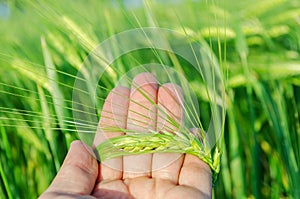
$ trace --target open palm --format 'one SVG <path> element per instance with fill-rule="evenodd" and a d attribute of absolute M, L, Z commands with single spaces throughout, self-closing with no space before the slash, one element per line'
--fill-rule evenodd
<path fill-rule="evenodd" d="M 58 196 L 68 198 L 168 198 L 211 198 L 211 174 L 210 169 L 206 164 L 196 157 L 191 155 L 164 153 L 126 156 L 109 160 L 98 164 L 93 156 L 88 151 L 81 142 L 73 143 L 64 163 L 60 171 L 49 188 L 43 195 L 44 198 Z M 96 146 L 108 138 L 124 134 L 124 132 L 116 129 L 128 129 L 125 132 L 135 131 L 147 133 L 149 130 L 176 132 L 180 126 L 174 124 L 174 122 L 183 125 L 182 96 L 181 88 L 176 85 L 169 83 L 163 85 L 159 88 L 155 76 L 149 73 L 143 73 L 136 76 L 133 81 L 131 89 L 123 87 L 117 87 L 111 91 L 104 104 L 99 125 L 99 133 L 97 133 L 94 142 L 94 146 Z"/>

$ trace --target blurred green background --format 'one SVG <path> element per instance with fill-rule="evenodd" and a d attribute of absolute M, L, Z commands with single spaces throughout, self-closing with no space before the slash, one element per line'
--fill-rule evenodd
<path fill-rule="evenodd" d="M 109 36 L 133 28 L 155 26 L 186 32 L 196 40 L 204 38 L 217 57 L 224 76 L 227 95 L 226 101 L 227 109 L 224 133 L 224 144 L 220 175 L 213 192 L 215 198 L 300 198 L 300 124 L 299 120 L 300 108 L 300 1 L 296 0 L 213 0 L 140 1 L 136 0 L 113 1 L 103 0 L 67 0 L 44 1 L 14 0 L 6 1 L 0 0 L 0 7 L 0 174 L 0 198 L 35 198 L 45 190 L 57 172 L 72 140 L 78 139 L 72 116 L 72 88 L 77 72 L 88 53 Z M 120 72 L 130 70 L 133 57 L 141 63 L 146 63 L 154 59 L 147 51 L 138 51 L 127 57 L 123 57 L 117 60 Z M 208 103 L 202 93 L 196 77 L 183 70 L 196 93 L 202 110 L 207 110 Z M 105 75 L 99 84 L 110 90 L 119 77 L 119 72 Z M 201 119 L 205 122 L 210 116 L 204 112 Z M 184 63 L 181 59 L 179 66 L 184 69 Z M 166 58 L 171 65 L 173 60 Z M 112 53 L 118 48 L 112 47 Z"/>

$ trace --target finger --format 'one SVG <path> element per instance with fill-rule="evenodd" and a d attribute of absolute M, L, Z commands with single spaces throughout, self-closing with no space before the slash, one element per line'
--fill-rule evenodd
<path fill-rule="evenodd" d="M 186 154 L 184 160 L 183 165 L 180 172 L 179 181 L 179 185 L 189 186 L 190 187 L 198 189 L 200 191 L 205 194 L 209 196 L 211 196 L 212 183 L 212 176 L 210 168 L 208 165 L 197 157 L 192 155 Z"/>
<path fill-rule="evenodd" d="M 182 94 L 182 90 L 179 86 L 174 84 L 168 83 L 160 87 L 158 93 L 157 131 L 165 130 L 171 132 L 176 132 L 182 124 L 183 118 L 182 100 L 183 100 Z M 168 180 L 177 185 L 180 170 L 183 160 L 183 155 L 175 153 L 159 153 L 153 154 L 152 165 L 152 177 L 162 179 Z"/>
<path fill-rule="evenodd" d="M 64 194 L 65 193 L 71 194 L 86 195 L 91 193 L 94 187 L 98 172 L 98 164 L 95 158 L 91 149 L 86 145 L 79 141 L 75 141 L 71 143 L 70 149 L 68 153 L 60 170 L 50 186 L 46 191 L 45 194 L 50 193 Z"/>
<path fill-rule="evenodd" d="M 102 142 L 110 138 L 118 136 L 123 135 L 122 129 L 126 128 L 127 117 L 129 97 L 130 92 L 128 88 L 122 87 L 116 87 L 110 92 L 105 101 L 102 111 L 99 124 L 99 130 L 96 135 L 94 141 L 94 146 L 98 145 Z M 116 158 L 107 160 L 108 161 L 101 162 L 98 181 L 107 180 L 113 180 L 122 179 L 123 159 L 121 156 L 120 158 Z"/>
<path fill-rule="evenodd" d="M 150 130 L 155 130 L 156 124 L 156 99 L 158 84 L 156 78 L 153 74 L 149 73 L 143 73 L 136 76 L 133 81 L 132 84 L 130 99 L 128 112 L 127 127 L 128 130 L 132 130 L 138 132 L 144 132 L 146 133 Z M 150 176 L 151 172 L 151 168 L 152 154 L 145 155 L 140 155 L 124 156 L 123 161 L 124 167 L 123 178 L 131 178 L 141 176 Z"/>

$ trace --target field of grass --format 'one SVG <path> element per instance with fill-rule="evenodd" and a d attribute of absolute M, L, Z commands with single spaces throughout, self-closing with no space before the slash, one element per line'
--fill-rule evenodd
<path fill-rule="evenodd" d="M 202 1 L 194 0 L 162 1 L 98 0 L 76 1 L 71 0 L 55 1 L 14 0 L 8 1 L 0 1 L 0 198 L 35 198 L 45 190 L 59 169 L 72 140 L 78 139 L 72 113 L 72 95 L 75 78 L 86 56 L 100 43 L 111 36 L 129 29 L 152 26 L 166 28 L 187 34 L 197 41 L 205 41 L 217 58 L 223 76 L 226 93 L 226 116 L 222 149 L 221 171 L 213 191 L 214 198 L 300 198 L 300 56 L 300 1 L 296 0 L 224 0 Z M 132 52 L 117 59 L 114 64 L 118 70 L 107 71 L 98 83 L 103 89 L 98 90 L 99 107 L 108 92 L 123 74 L 132 69 L 136 64 L 144 64 L 152 62 L 167 64 L 183 74 L 195 92 L 199 104 L 203 126 L 207 128 L 210 119 L 209 102 L 197 75 L 189 70 L 185 61 L 168 53 L 146 49 Z M 118 53 L 118 46 L 110 46 L 111 55 Z M 87 74 L 83 76 L 87 82 L 93 77 Z"/>

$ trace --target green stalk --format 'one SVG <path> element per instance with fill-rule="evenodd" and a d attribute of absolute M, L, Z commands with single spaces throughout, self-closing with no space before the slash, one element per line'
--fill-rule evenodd
<path fill-rule="evenodd" d="M 3 188 L 6 192 L 9 199 L 12 199 L 13 197 L 13 193 L 12 195 L 11 189 L 12 187 L 10 185 L 9 179 L 7 179 L 7 174 L 6 174 L 2 165 L 5 160 L 4 159 L 2 163 L 2 159 L 1 158 L 0 171 L 0 179 L 2 179 L 4 186 L 4 188 Z M 6 152 L 6 156 L 9 162 L 10 160 L 11 162 L 11 152 L 10 148 L 6 134 L 4 127 L 1 127 L 0 129 L 2 136 L 1 135 L 2 142 L 5 142 L 5 144 L 3 144 L 3 147 Z M 2 146 L 0 145 L 1 148 L 0 148 L 2 151 Z M 1 125 L 3 124 L 1 123 L 0 123 Z"/>

